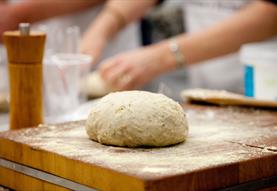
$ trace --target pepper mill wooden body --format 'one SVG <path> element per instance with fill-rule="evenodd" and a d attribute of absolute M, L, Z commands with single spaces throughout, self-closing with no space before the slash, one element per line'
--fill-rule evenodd
<path fill-rule="evenodd" d="M 45 40 L 46 36 L 44 33 L 36 32 L 29 32 L 27 27 L 27 32 L 24 28 L 17 31 L 8 31 L 4 33 L 4 42 L 7 49 L 8 58 L 9 64 L 8 63 L 9 72 L 10 94 L 10 129 L 18 129 L 28 127 L 33 127 L 43 122 L 43 77 L 42 64 Z"/>

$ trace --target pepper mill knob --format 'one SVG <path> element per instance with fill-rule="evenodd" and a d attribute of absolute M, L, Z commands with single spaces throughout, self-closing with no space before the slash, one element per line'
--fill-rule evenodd
<path fill-rule="evenodd" d="M 19 26 L 20 35 L 29 35 L 30 33 L 30 23 L 20 23 Z"/>

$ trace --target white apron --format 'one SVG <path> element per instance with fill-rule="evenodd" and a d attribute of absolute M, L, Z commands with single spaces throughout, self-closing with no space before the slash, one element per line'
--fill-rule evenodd
<path fill-rule="evenodd" d="M 189 68 L 189 82 L 191 88 L 200 88 L 219 89 L 223 89 L 235 92 L 242 93 L 243 91 L 243 68 L 239 61 L 237 53 L 229 55 L 203 62 L 197 65 L 195 65 Z M 226 0 L 185 0 L 184 6 L 185 10 L 185 20 L 188 32 L 194 32 L 205 28 L 231 15 L 237 10 L 248 3 L 250 1 L 244 0 L 236 0 L 232 1 Z"/>

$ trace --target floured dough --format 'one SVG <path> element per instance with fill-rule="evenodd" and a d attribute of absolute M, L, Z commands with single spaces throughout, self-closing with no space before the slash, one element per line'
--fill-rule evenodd
<path fill-rule="evenodd" d="M 184 141 L 188 133 L 188 126 L 186 118 L 182 108 L 178 103 L 167 97 L 161 94 L 152 93 L 143 91 L 125 91 L 119 92 L 111 93 L 100 100 L 92 109 L 86 123 L 86 129 L 88 134 L 91 139 L 101 143 L 111 145 L 132 147 L 147 146 L 165 146 L 179 143 Z"/>
<path fill-rule="evenodd" d="M 111 92 L 112 92 L 112 88 L 109 87 L 103 80 L 100 76 L 98 72 L 97 71 L 93 71 L 95 72 L 90 73 L 84 80 L 82 84 L 82 88 L 81 88 L 83 93 L 91 97 L 101 97 Z"/>

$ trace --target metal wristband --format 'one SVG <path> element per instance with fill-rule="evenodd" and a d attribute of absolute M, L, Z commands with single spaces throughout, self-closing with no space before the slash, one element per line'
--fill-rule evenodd
<path fill-rule="evenodd" d="M 169 48 L 173 55 L 174 55 L 176 62 L 176 69 L 181 69 L 185 67 L 186 62 L 184 56 L 180 50 L 180 48 L 176 40 L 177 39 L 171 39 L 169 42 Z"/>

